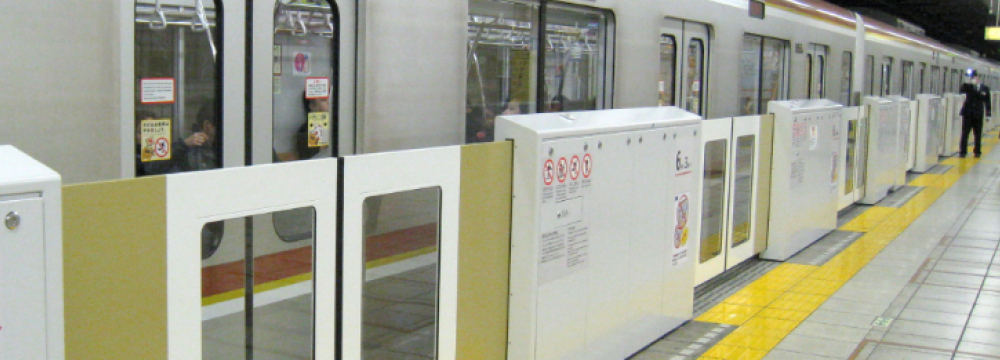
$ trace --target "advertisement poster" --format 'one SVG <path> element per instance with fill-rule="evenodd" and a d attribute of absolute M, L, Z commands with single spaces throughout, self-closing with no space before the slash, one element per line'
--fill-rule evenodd
<path fill-rule="evenodd" d="M 689 193 L 685 192 L 675 196 L 675 215 L 676 219 L 673 237 L 673 246 L 672 263 L 675 267 L 685 261 L 688 256 L 688 242 L 690 238 L 690 228 L 691 212 L 690 214 L 691 201 Z"/>

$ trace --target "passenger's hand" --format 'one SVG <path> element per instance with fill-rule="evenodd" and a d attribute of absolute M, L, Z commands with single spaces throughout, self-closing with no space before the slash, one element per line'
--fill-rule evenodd
<path fill-rule="evenodd" d="M 192 135 L 183 141 L 189 147 L 202 146 L 208 139 L 207 135 L 201 132 L 197 132 Z"/>

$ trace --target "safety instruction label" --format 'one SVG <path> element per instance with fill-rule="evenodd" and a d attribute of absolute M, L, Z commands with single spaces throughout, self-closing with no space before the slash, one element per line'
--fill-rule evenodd
<path fill-rule="evenodd" d="M 175 82 L 174 78 L 144 78 L 140 80 L 140 100 L 141 104 L 170 104 L 175 102 Z"/>
<path fill-rule="evenodd" d="M 330 112 L 312 112 L 308 114 L 307 134 L 308 140 L 308 147 L 314 148 L 319 147 L 328 146 L 330 142 L 330 130 L 331 126 L 330 121 Z"/>
<path fill-rule="evenodd" d="M 790 185 L 791 189 L 796 189 L 803 185 L 805 181 L 806 171 L 806 164 L 804 160 L 799 158 L 792 161 L 790 165 Z"/>
<path fill-rule="evenodd" d="M 673 249 L 671 262 L 673 266 L 683 263 L 688 257 L 688 243 L 690 236 L 690 229 L 689 222 L 691 219 L 690 209 L 691 201 L 689 193 L 686 192 L 676 195 L 674 199 L 675 203 L 675 226 L 673 240 Z"/>
<path fill-rule="evenodd" d="M 140 134 L 141 148 L 140 161 L 146 162 L 170 160 L 172 151 L 171 146 L 171 119 L 159 119 L 157 120 L 142 120 L 140 124 Z"/>
<path fill-rule="evenodd" d="M 328 77 L 308 77 L 305 81 L 305 95 L 306 99 L 320 99 L 329 98 L 330 94 L 330 82 Z"/>
<path fill-rule="evenodd" d="M 577 222 L 542 232 L 539 253 L 539 266 L 538 279 L 540 285 L 568 275 L 586 268 L 589 261 L 589 253 L 590 235 L 589 228 L 584 222 Z"/>

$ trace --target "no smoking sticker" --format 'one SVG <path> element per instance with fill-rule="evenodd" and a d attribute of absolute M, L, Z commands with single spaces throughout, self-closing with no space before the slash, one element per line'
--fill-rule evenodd
<path fill-rule="evenodd" d="M 564 157 L 559 159 L 558 163 L 557 172 L 557 176 L 560 183 L 565 182 L 567 176 L 568 170 L 567 160 Z"/>
<path fill-rule="evenodd" d="M 583 158 L 582 171 L 584 178 L 588 178 L 591 174 L 592 166 L 592 159 L 590 154 L 588 153 L 589 154 L 585 154 Z"/>
<path fill-rule="evenodd" d="M 552 160 L 547 160 L 543 167 L 543 180 L 546 185 L 551 185 L 555 177 L 555 168 L 554 164 Z"/>
<path fill-rule="evenodd" d="M 581 168 L 580 164 L 580 160 L 578 156 L 573 156 L 570 162 L 570 168 L 569 170 L 571 179 L 576 181 L 579 176 Z"/>

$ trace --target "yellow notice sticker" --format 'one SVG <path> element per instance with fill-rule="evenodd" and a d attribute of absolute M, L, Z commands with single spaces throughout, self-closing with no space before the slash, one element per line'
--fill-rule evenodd
<path fill-rule="evenodd" d="M 330 139 L 330 116 L 329 112 L 312 112 L 308 114 L 308 147 L 321 147 L 329 145 Z"/>
<path fill-rule="evenodd" d="M 141 161 L 144 162 L 170 160 L 172 151 L 171 146 L 171 119 L 158 119 L 156 120 L 142 120 L 140 124 L 141 128 Z"/>

